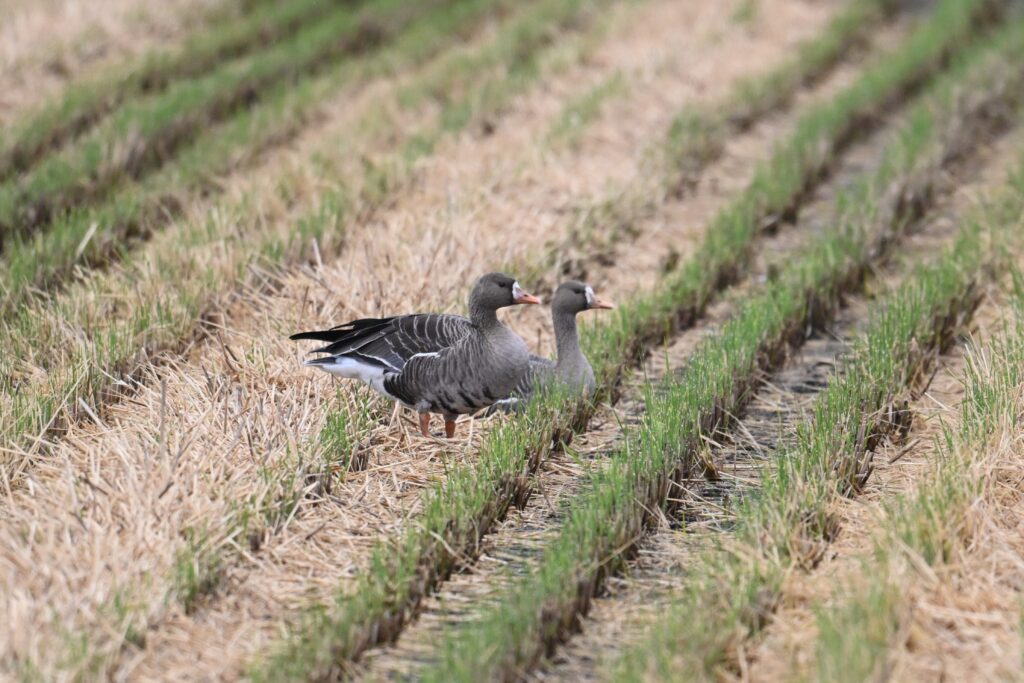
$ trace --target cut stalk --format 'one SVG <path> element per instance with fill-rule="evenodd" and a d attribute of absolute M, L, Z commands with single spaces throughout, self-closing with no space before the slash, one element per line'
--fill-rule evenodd
<path fill-rule="evenodd" d="M 45 381 L 29 390 L 23 383 L 21 367 L 40 345 L 53 336 L 52 323 L 38 313 L 38 304 L 24 305 L 33 299 L 27 285 L 7 296 L 5 303 L 9 313 L 2 322 L 13 351 L 0 359 L 0 387 L 7 389 L 10 401 L 0 413 L 0 436 L 7 449 L 3 456 L 8 481 L 18 478 L 21 469 L 42 444 L 36 438 L 60 433 L 64 419 L 73 418 L 77 398 L 103 403 L 111 398 L 110 376 L 129 380 L 141 358 L 158 349 L 178 348 L 193 335 L 195 324 L 216 298 L 231 290 L 252 260 L 290 261 L 310 239 L 318 239 L 323 249 L 335 248 L 343 239 L 343 227 L 351 215 L 370 209 L 379 197 L 350 197 L 344 182 L 338 192 L 330 193 L 285 235 L 276 232 L 236 235 L 234 227 L 254 220 L 245 214 L 248 204 L 211 213 L 210 224 L 183 225 L 177 244 L 186 251 L 148 255 L 153 262 L 125 263 L 126 276 L 115 275 L 84 297 L 55 296 L 49 308 L 58 307 L 61 317 L 90 332 L 88 343 L 59 345 L 68 354 L 66 358 L 37 360 L 46 367 Z M 583 7 L 575 0 L 547 0 L 523 15 L 515 15 L 498 36 L 504 46 L 499 62 L 511 64 L 547 47 L 548 42 L 528 38 L 551 29 L 552 7 L 560 11 L 566 26 Z M 466 15 L 456 9 L 428 28 L 421 24 L 390 51 L 364 67 L 371 70 L 402 61 L 424 58 L 448 44 L 447 21 L 465 27 Z M 118 248 L 118 241 L 90 228 L 93 223 L 76 223 L 72 233 L 51 233 L 57 250 L 47 251 L 36 246 L 30 253 L 38 257 L 38 264 L 23 258 L 26 269 L 43 267 L 47 258 L 74 251 L 86 240 L 84 251 Z M 135 283 L 136 278 L 145 281 L 157 298 L 99 325 L 89 318 L 101 300 L 118 297 L 126 279 Z M 195 253 L 225 241 L 240 252 L 230 273 L 195 270 Z M 503 100 L 486 100 L 480 96 L 500 75 L 481 79 L 478 71 L 466 68 L 462 72 L 471 84 L 465 97 L 488 105 L 475 108 L 469 123 L 492 112 Z M 440 121 L 429 127 L 431 140 L 452 131 Z M 368 113 L 366 121 L 378 120 L 387 110 L 386 102 Z M 243 131 L 268 131 L 258 118 L 246 123 Z M 197 155 L 220 150 L 222 141 L 211 140 L 210 145 L 196 150 Z M 526 88 L 533 80 L 524 77 L 513 82 L 516 88 Z M 151 227 L 128 222 L 125 229 L 145 231 Z M 480 63 L 493 67 L 495 59 L 487 47 L 487 58 Z M 169 184 L 179 170 L 168 170 Z M 527 36 L 526 43 L 509 36 Z M 386 177 L 388 188 L 396 182 Z M 433 67 L 424 76 L 433 78 Z M 534 79 L 544 71 L 535 70 Z"/>
<path fill-rule="evenodd" d="M 977 59 L 974 68 L 940 84 L 938 105 L 931 100 L 914 109 L 896 144 L 889 147 L 878 171 L 851 194 L 841 194 L 836 200 L 840 230 L 822 238 L 785 266 L 776 282 L 750 300 L 720 334 L 707 339 L 689 361 L 682 379 L 673 376 L 657 392 L 649 391 L 644 421 L 569 511 L 560 533 L 546 548 L 538 568 L 517 583 L 480 619 L 454 631 L 445 642 L 443 660 L 423 675 L 425 681 L 514 680 L 570 633 L 609 573 L 617 571 L 658 518 L 657 509 L 668 506 L 670 489 L 695 474 L 705 436 L 727 427 L 731 416 L 741 412 L 760 373 L 770 371 L 785 357 L 785 346 L 810 324 L 821 324 L 838 304 L 841 293 L 856 288 L 870 268 L 895 243 L 905 225 L 921 211 L 943 166 L 978 138 L 978 122 L 991 123 L 990 116 L 1016 100 L 1024 75 L 1017 66 L 964 99 L 968 111 L 960 112 L 949 92 L 954 85 L 991 76 L 992 61 Z M 854 483 L 862 471 L 860 461 L 842 460 L 833 476 Z M 826 424 L 841 434 L 858 433 L 856 426 L 842 421 L 842 415 L 830 415 Z M 1022 45 L 1023 27 L 1017 27 L 1015 42 L 1000 55 L 1002 63 Z M 962 125 L 950 139 L 942 140 L 944 122 L 952 119 Z M 837 452 L 838 443 L 829 443 L 825 452 Z M 978 104 L 971 101 L 991 87 Z"/>
<path fill-rule="evenodd" d="M 228 118 L 244 107 L 252 107 L 277 85 L 301 80 L 344 58 L 373 52 L 421 18 L 439 10 L 441 0 L 415 4 L 415 8 L 398 0 L 376 0 L 357 14 L 344 8 L 305 28 L 285 42 L 263 52 L 226 64 L 203 77 L 178 82 L 164 92 L 128 105 L 77 144 L 45 160 L 23 177 L 0 185 L 0 238 L 7 242 L 16 237 L 24 237 L 50 224 L 52 220 L 71 208 L 94 203 L 122 183 L 145 176 L 153 168 L 174 157 L 180 147 L 195 139 L 203 128 Z"/>
<path fill-rule="evenodd" d="M 286 38 L 304 26 L 325 16 L 340 4 L 357 6 L 363 0 L 298 0 L 288 3 L 260 3 L 253 12 L 223 20 L 196 36 L 189 38 L 177 51 L 150 53 L 137 62 L 95 79 L 87 84 L 75 84 L 60 99 L 31 114 L 6 137 L 0 137 L 0 183 L 17 173 L 24 173 L 43 156 L 59 148 L 134 97 L 163 90 L 176 80 L 195 77 L 217 66 L 223 61 L 235 58 Z"/>
<path fill-rule="evenodd" d="M 399 538 L 385 542 L 374 552 L 370 570 L 359 578 L 352 593 L 341 598 L 338 605 L 314 610 L 282 649 L 252 671 L 254 677 L 267 680 L 329 677 L 373 645 L 393 640 L 416 611 L 421 600 L 460 563 L 477 555 L 480 540 L 514 503 L 522 503 L 530 492 L 529 477 L 552 446 L 551 434 L 567 435 L 585 425 L 593 406 L 579 405 L 566 412 L 565 405 L 536 403 L 526 419 L 494 429 L 482 446 L 476 466 L 456 469 L 426 497 L 423 516 Z M 640 299 L 623 308 L 612 324 L 602 327 L 600 335 L 588 335 L 588 358 L 599 359 L 594 368 L 605 393 L 611 389 L 645 346 L 698 315 L 716 289 L 742 271 L 762 220 L 792 207 L 830 164 L 836 148 L 851 136 L 856 123 L 913 84 L 922 81 L 974 33 L 977 18 L 988 3 L 947 2 L 895 52 L 869 70 L 847 91 L 803 117 L 795 134 L 761 171 L 747 192 L 716 218 L 698 257 L 658 295 Z"/>

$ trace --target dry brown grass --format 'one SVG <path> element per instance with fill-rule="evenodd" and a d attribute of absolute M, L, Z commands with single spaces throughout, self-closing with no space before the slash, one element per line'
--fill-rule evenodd
<path fill-rule="evenodd" d="M 1020 680 L 1024 664 L 1024 644 L 1021 639 L 1022 597 L 1024 583 L 1024 434 L 1004 424 L 982 451 L 967 454 L 968 464 L 962 475 L 969 481 L 983 482 L 964 519 L 964 539 L 956 545 L 952 558 L 931 568 L 912 555 L 895 560 L 890 578 L 901 596 L 900 622 L 895 642 L 891 643 L 886 663 L 894 680 L 937 681 L 997 681 Z M 936 430 L 939 417 L 955 428 L 959 413 L 958 398 L 963 397 L 963 370 L 966 360 L 961 349 L 939 386 L 927 396 L 930 404 L 929 421 L 917 449 L 910 449 L 916 461 L 893 477 L 893 489 L 912 493 L 936 472 L 937 454 L 935 447 L 923 447 Z M 1006 294 L 1008 281 L 992 288 L 975 317 L 976 326 L 970 338 L 974 363 L 983 366 L 994 362 L 986 347 L 1001 334 L 1004 324 L 1015 316 Z M 889 454 L 889 460 L 906 457 L 907 448 Z M 1019 411 L 1023 401 L 1018 394 L 1014 403 Z M 984 174 L 991 179 L 994 169 L 988 168 Z"/>
<path fill-rule="evenodd" d="M 901 557 L 883 570 L 863 561 L 871 555 L 875 540 L 890 524 L 883 507 L 897 496 L 910 495 L 935 470 L 937 453 L 933 439 L 941 437 L 941 423 L 955 428 L 963 392 L 964 350 L 959 347 L 954 355 L 944 358 L 928 391 L 914 406 L 919 421 L 907 446 L 889 446 L 876 453 L 876 468 L 865 496 L 842 502 L 837 511 L 843 531 L 813 575 L 793 574 L 785 584 L 783 603 L 765 637 L 750 654 L 751 681 L 789 680 L 813 670 L 817 632 L 816 607 L 842 602 L 846 597 L 878 589 L 878 581 L 888 581 L 899 596 L 898 626 L 884 663 L 886 680 L 943 681 L 1012 681 L 1019 676 L 1022 655 L 1019 632 L 1021 588 L 1024 584 L 1024 548 L 1020 534 L 1024 520 L 1021 456 L 1024 448 L 1020 434 L 1004 433 L 974 467 L 972 474 L 994 480 L 993 497 L 978 499 L 970 514 L 971 541 L 969 547 L 939 569 Z M 1003 296 L 994 290 L 979 309 L 971 342 L 983 345 L 1000 326 L 1008 310 Z"/>
<path fill-rule="evenodd" d="M 850 594 L 871 589 L 880 578 L 875 574 L 866 574 L 864 560 L 870 556 L 877 534 L 888 526 L 884 507 L 898 497 L 912 492 L 935 467 L 934 439 L 941 437 L 942 425 L 955 425 L 963 392 L 964 350 L 960 345 L 949 355 L 941 358 L 926 392 L 909 406 L 916 417 L 907 444 L 888 444 L 874 455 L 874 471 L 862 495 L 841 500 L 834 513 L 841 531 L 814 572 L 789 574 L 783 588 L 782 603 L 762 637 L 747 654 L 750 681 L 792 680 L 813 671 L 818 630 L 816 608 L 841 599 L 836 587 L 846 587 Z M 886 674 L 890 680 L 997 680 L 1015 650 L 1004 646 L 1015 638 L 1020 613 L 1016 602 L 991 612 L 989 572 L 956 574 L 923 582 L 919 566 L 901 566 L 888 578 L 908 600 L 914 616 L 904 615 L 902 641 Z M 928 229 L 911 235 L 900 257 L 905 262 L 939 250 L 959 226 L 959 219 L 1005 179 L 1007 171 L 1017 164 L 1024 132 L 1016 132 L 983 155 L 983 164 L 972 166 L 967 177 L 949 179 L 958 184 L 954 194 L 940 203 L 938 214 L 929 221 Z M 1005 297 L 993 288 L 974 315 L 974 341 L 989 340 L 1007 313 Z M 986 540 L 977 544 L 982 557 L 1020 558 L 1019 547 L 992 545 Z M 950 588 L 955 586 L 964 593 L 956 598 L 982 600 L 959 614 L 959 627 L 953 610 L 944 611 L 941 605 L 952 606 Z M 882 280 L 885 287 L 897 286 L 897 281 L 887 277 Z M 987 638 L 977 638 L 978 629 L 991 629 Z"/>
<path fill-rule="evenodd" d="M 630 562 L 627 575 L 610 584 L 609 594 L 594 602 L 593 611 L 582 624 L 582 634 L 574 637 L 554 658 L 547 671 L 537 674 L 537 680 L 594 680 L 637 635 L 661 617 L 661 607 L 674 598 L 673 586 L 679 586 L 695 549 L 728 538 L 729 511 L 723 505 L 720 497 L 740 495 L 745 488 L 756 487 L 767 454 L 779 449 L 778 442 L 791 438 L 793 429 L 832 371 L 820 369 L 831 364 L 839 347 L 833 338 L 852 339 L 867 320 L 866 299 L 856 296 L 846 302 L 843 310 L 824 336 L 809 341 L 788 363 L 787 368 L 761 386 L 748 411 L 731 433 L 711 436 L 709 456 L 722 480 L 710 483 L 697 479 L 672 495 L 682 500 L 687 532 L 683 537 L 670 528 L 660 528 L 651 535 L 649 550 Z M 984 168 L 975 162 L 946 180 L 946 187 L 960 185 L 959 195 L 941 201 L 937 214 L 910 235 L 896 260 L 879 271 L 880 282 L 874 288 L 898 288 L 915 261 L 939 253 L 957 229 L 957 219 L 978 193 L 1001 182 L 1009 165 L 1015 163 L 1020 145 L 1010 142 L 998 159 L 982 153 Z M 849 183 L 865 165 L 873 163 L 887 139 L 882 134 L 850 150 L 832 182 L 801 213 L 798 229 L 785 231 L 764 242 L 753 281 L 807 233 L 824 229 L 832 217 L 822 211 L 831 205 L 831 189 Z M 749 295 L 749 286 L 742 285 L 710 307 L 707 322 L 677 339 L 668 349 L 654 352 L 647 366 L 655 376 L 662 367 L 681 369 L 698 341 L 729 316 L 738 301 Z M 784 668 L 778 661 L 763 662 L 740 651 L 741 668 L 760 680 L 794 680 L 797 670 Z M 940 373 L 927 397 L 937 401 L 948 389 Z M 833 576 L 820 583 L 829 591 L 842 584 Z M 876 457 L 887 460 L 904 449 L 892 448 Z M 806 653 L 805 631 L 792 636 Z M 795 592 L 799 587 L 799 573 L 787 584 Z M 813 621 L 813 613 L 808 609 L 804 615 Z M 927 442 L 928 433 L 916 437 Z"/>
<path fill-rule="evenodd" d="M 651 2 L 595 49 L 591 59 L 514 102 L 489 136 L 475 130 L 445 144 L 417 169 L 415 184 L 365 224 L 355 226 L 340 257 L 323 265 L 267 276 L 272 287 L 241 291 L 209 337 L 198 342 L 185 359 L 152 366 L 131 398 L 109 408 L 96 420 L 75 425 L 6 505 L 11 521 L 0 533 L 0 557 L 10 614 L 6 658 L 31 656 L 44 672 L 56 667 L 54 643 L 66 642 L 68 632 L 88 627 L 93 651 L 114 653 L 127 637 L 110 607 L 119 593 L 148 630 L 144 650 L 130 645 L 117 665 L 119 673 L 132 678 L 236 675 L 240 664 L 278 634 L 280 623 L 309 601 L 326 598 L 362 565 L 375 538 L 402 525 L 414 511 L 423 486 L 443 475 L 448 462 L 473 456 L 472 443 L 487 425 L 466 420 L 452 443 L 417 439 L 406 416 L 398 415 L 375 430 L 378 441 L 365 471 L 350 475 L 327 495 L 309 495 L 255 551 L 247 539 L 224 537 L 242 500 L 271 502 L 306 485 L 283 483 L 282 475 L 304 471 L 294 454 L 307 452 L 336 393 L 343 402 L 364 391 L 297 367 L 301 350 L 285 339 L 289 332 L 350 318 L 408 310 L 460 310 L 468 284 L 481 272 L 504 263 L 521 262 L 552 236 L 566 233 L 571 212 L 642 174 L 646 142 L 661 138 L 673 113 L 684 101 L 719 99 L 735 76 L 757 73 L 823 24 L 832 6 L 785 0 L 755 30 L 734 25 L 720 3 Z M 610 107 L 576 148 L 551 153 L 541 142 L 563 100 L 617 71 L 630 75 L 629 99 Z M 184 529 L 197 529 L 225 557 L 214 596 L 200 599 L 191 615 L 173 598 L 172 566 L 184 546 Z M 686 223 L 668 222 L 636 252 L 644 255 L 682 246 L 724 198 L 720 197 Z M 545 311 L 513 311 L 509 319 L 543 353 L 551 347 Z M 267 177 L 307 173 L 309 198 L 330 184 L 307 169 L 304 155 L 268 168 Z M 613 298 L 627 292 L 626 282 L 650 277 L 638 269 L 616 280 L 610 276 L 593 284 Z M 264 197 L 270 221 L 284 230 L 293 210 L 286 202 Z M 330 156 L 344 152 L 318 133 L 296 147 Z M 203 257 L 207 265 L 230 261 L 231 240 Z M 233 239 L 245 239 L 247 227 L 224 215 Z M 171 249 L 176 234 L 170 230 L 149 248 Z M 259 476 L 264 464 L 274 473 L 269 483 Z M 613 271 L 634 267 L 624 259 Z"/>
<path fill-rule="evenodd" d="M 155 49 L 165 49 L 178 42 L 208 14 L 234 0 L 167 0 L 156 3 L 139 0 L 105 0 L 101 2 L 86 0 L 14 0 L 5 3 L 0 29 L 0 124 L 5 124 L 56 95 L 70 82 L 106 67 L 137 57 Z"/>
<path fill-rule="evenodd" d="M 971 538 L 968 547 L 938 571 L 929 573 L 916 566 L 908 570 L 899 583 L 905 590 L 903 596 L 910 606 L 902 632 L 907 635 L 892 654 L 893 679 L 925 681 L 997 681 L 1020 680 L 1024 655 L 1021 639 L 1021 596 L 1024 584 L 1024 435 L 1005 428 L 987 451 L 973 464 L 969 475 L 990 483 L 970 511 Z"/>

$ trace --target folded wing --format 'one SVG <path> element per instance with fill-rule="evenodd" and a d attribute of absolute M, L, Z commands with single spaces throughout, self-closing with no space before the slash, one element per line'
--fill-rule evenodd
<path fill-rule="evenodd" d="M 345 357 L 366 364 L 378 366 L 388 372 L 401 372 L 407 362 L 416 355 L 436 353 L 455 344 L 470 334 L 474 326 L 468 319 L 460 316 L 444 314 L 415 314 L 384 318 L 367 318 L 351 321 L 328 330 L 304 332 L 290 336 L 292 340 L 311 339 L 329 343 L 313 352 L 327 354 L 323 359 L 315 359 L 314 363 L 327 359 Z"/>

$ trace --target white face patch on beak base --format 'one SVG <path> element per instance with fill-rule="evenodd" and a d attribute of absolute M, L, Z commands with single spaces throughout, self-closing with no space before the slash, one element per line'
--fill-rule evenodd
<path fill-rule="evenodd" d="M 586 300 L 588 307 L 592 307 L 594 303 L 595 295 L 591 286 L 586 286 L 585 290 L 585 294 Z"/>
<path fill-rule="evenodd" d="M 540 299 L 528 293 L 522 289 L 517 281 L 513 281 L 512 294 L 513 304 L 537 304 L 541 303 Z"/>

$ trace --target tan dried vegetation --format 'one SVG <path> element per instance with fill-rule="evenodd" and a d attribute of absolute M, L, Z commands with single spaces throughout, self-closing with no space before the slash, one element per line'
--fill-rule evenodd
<path fill-rule="evenodd" d="M 11 0 L 0 11 L 0 124 L 6 124 L 44 102 L 73 80 L 90 76 L 127 58 L 139 56 L 153 49 L 165 49 L 179 42 L 190 30 L 218 12 L 230 11 L 231 3 L 220 0 L 165 0 L 155 3 L 138 0 Z"/>
<path fill-rule="evenodd" d="M 821 674 L 819 643 L 820 615 L 832 605 L 842 605 L 852 596 L 869 596 L 890 591 L 902 597 L 893 634 L 881 643 L 880 667 L 872 674 L 889 680 L 950 681 L 992 681 L 1013 679 L 1021 664 L 1019 595 L 1024 582 L 1022 532 L 1024 497 L 1013 491 L 1024 475 L 1020 463 L 1021 435 L 1003 431 L 976 467 L 998 469 L 999 491 L 993 501 L 978 500 L 971 516 L 971 546 L 938 572 L 911 556 L 893 563 L 886 577 L 869 561 L 880 536 L 893 527 L 893 503 L 912 496 L 941 464 L 945 429 L 957 430 L 964 393 L 965 370 L 969 356 L 998 338 L 1013 311 L 1004 282 L 991 285 L 974 317 L 969 340 L 940 358 L 925 392 L 909 405 L 915 421 L 907 442 L 889 443 L 874 455 L 874 470 L 862 495 L 841 500 L 834 511 L 841 533 L 813 572 L 790 574 L 784 585 L 782 604 L 768 629 L 747 655 L 751 681 L 792 680 Z M 972 208 L 984 203 L 1019 163 L 1024 135 L 1019 131 L 986 152 L 984 165 L 972 169 L 972 178 L 941 204 L 932 229 L 910 237 L 905 259 L 940 247 Z M 881 627 L 879 638 L 886 639 Z"/>
<path fill-rule="evenodd" d="M 656 1 L 616 11 L 603 38 L 538 87 L 511 102 L 487 133 L 474 129 L 440 144 L 433 156 L 417 164 L 411 184 L 381 210 L 343 227 L 345 247 L 335 260 L 281 272 L 255 272 L 252 287 L 236 291 L 204 335 L 182 357 L 161 357 L 139 373 L 139 387 L 109 407 L 80 407 L 83 418 L 27 470 L 25 486 L 9 493 L 0 540 L 7 619 L 0 632 L 5 661 L 29 660 L 44 673 L 67 667 L 75 671 L 105 670 L 132 677 L 182 677 L 198 669 L 208 676 L 235 676 L 250 656 L 280 634 L 281 622 L 310 601 L 326 599 L 361 566 L 374 539 L 401 526 L 415 510 L 421 488 L 443 474 L 448 463 L 470 456 L 486 422 L 461 423 L 456 441 L 437 443 L 416 438 L 408 418 L 354 387 L 299 368 L 300 349 L 286 340 L 288 332 L 352 318 L 411 310 L 460 310 L 468 282 L 487 269 L 528 261 L 552 239 L 564 241 L 578 211 L 641 179 L 650 141 L 661 139 L 673 115 L 684 103 L 719 99 L 736 78 L 760 72 L 827 21 L 832 4 L 785 0 L 750 25 L 736 24 L 723 4 Z M 285 230 L 301 204 L 330 189 L 327 179 L 309 170 L 310 157 L 332 159 L 374 152 L 347 146 L 341 133 L 359 116 L 360 104 L 400 86 L 402 76 L 377 84 L 257 172 L 228 182 L 231 197 L 261 197 L 258 218 Z M 316 439 L 327 408 L 371 402 L 379 426 L 371 428 L 367 469 L 341 477 L 329 491 L 305 475 L 318 469 Z M 681 221 L 655 217 L 656 229 L 641 231 L 645 255 L 683 249 L 735 183 L 733 170 L 768 152 L 772 137 L 763 135 L 755 153 L 730 150 L 712 175 L 726 188 L 697 193 L 702 208 Z M 565 102 L 619 72 L 628 84 L 570 149 L 549 149 L 544 138 Z M 194 272 L 232 273 L 232 239 L 245 239 L 247 225 L 231 225 L 234 214 L 195 211 L 145 248 L 173 249 L 177 232 L 193 221 L 228 221 L 227 240 L 198 257 Z M 607 268 L 595 286 L 613 299 L 650 280 L 627 258 Z M 514 325 L 544 354 L 552 347 L 544 310 L 513 312 Z M 281 198 L 263 191 L 283 176 L 300 176 L 302 197 Z M 549 287 L 559 275 L 547 272 L 542 279 Z"/>
<path fill-rule="evenodd" d="M 737 83 L 783 61 L 841 10 L 839 0 L 710 1 L 646 0 L 605 5 L 559 29 L 537 52 L 533 77 L 502 92 L 507 67 L 497 64 L 451 87 L 459 63 L 484 54 L 531 5 L 496 12 L 463 41 L 420 63 L 373 71 L 324 98 L 302 132 L 215 179 L 217 193 L 182 195 L 186 209 L 122 260 L 98 271 L 79 271 L 56 292 L 29 301 L 45 343 L 18 364 L 21 390 L 43 392 L 64 363 L 89 362 L 89 350 L 140 307 L 163 300 L 185 309 L 166 330 L 153 329 L 126 367 L 109 368 L 109 389 L 94 401 L 70 400 L 60 409 L 72 419 L 29 445 L 0 449 L 0 636 L 0 677 L 48 680 L 234 680 L 286 635 L 312 605 L 329 605 L 370 562 L 375 543 L 417 523 L 423 492 L 474 455 L 499 418 L 462 418 L 454 440 L 420 438 L 409 414 L 356 385 L 300 366 L 306 347 L 287 340 L 291 332 L 409 311 L 462 311 L 469 285 L 484 271 L 504 268 L 543 294 L 569 276 L 587 279 L 601 295 L 620 302 L 653 288 L 676 263 L 691 256 L 713 216 L 742 190 L 811 103 L 828 101 L 863 72 L 856 58 L 843 61 L 797 92 L 789 106 L 763 116 L 724 142 L 724 151 L 683 189 L 667 187 L 658 172 L 666 136 L 680 110 L 727 102 Z M 972 544 L 937 573 L 907 564 L 887 578 L 910 606 L 885 656 L 885 674 L 900 680 L 996 680 L 1021 670 L 1019 589 L 1024 585 L 1021 435 L 1004 432 L 976 466 L 998 472 L 998 494 L 971 511 Z M 17 120 L 73 83 L 184 40 L 198 25 L 238 13 L 242 0 L 11 1 L 0 24 L 0 125 Z M 751 680 L 788 680 L 818 671 L 819 614 L 842 599 L 835 587 L 870 591 L 863 564 L 894 497 L 913 492 L 935 467 L 931 441 L 956 414 L 964 356 L 945 357 L 927 391 L 912 407 L 918 416 L 909 444 L 880 450 L 865 494 L 841 501 L 834 512 L 842 532 L 819 567 L 787 577 L 773 621 L 739 658 Z M 667 371 L 665 355 L 650 358 L 620 386 L 618 406 L 603 405 L 570 451 L 553 453 L 533 479 L 538 495 L 484 539 L 475 575 L 457 575 L 431 600 L 398 649 L 373 652 L 363 672 L 371 678 L 405 672 L 409 654 L 434 647 L 448 596 L 487 600 L 508 548 L 535 552 L 560 522 L 559 511 L 586 485 L 588 472 L 623 436 L 621 421 L 637 420 L 648 380 Z M 625 638 L 659 615 L 639 603 L 668 596 L 692 545 L 720 535 L 728 511 L 694 493 L 685 505 L 707 507 L 717 523 L 655 533 L 633 566 L 646 576 L 609 582 L 613 598 L 593 611 L 604 629 L 564 653 L 569 665 L 539 678 L 583 675 L 587 645 Z M 753 277 L 708 311 L 705 325 L 662 349 L 674 369 L 684 365 L 703 334 L 722 322 L 808 232 L 802 228 L 770 239 L 776 251 L 759 255 Z M 949 227 L 909 237 L 911 254 L 943 245 L 982 187 L 998 184 L 1017 157 L 987 149 L 983 168 L 942 206 Z M 539 354 L 555 350 L 546 307 L 531 307 L 504 315 Z M 475 91 L 467 124 L 446 132 L 443 93 L 416 94 L 448 87 Z M 994 290 L 978 313 L 977 339 L 990 339 L 1007 302 Z M 871 35 L 872 48 L 887 50 L 904 38 L 909 20 L 901 17 Z M 293 237 L 311 216 L 332 226 L 318 238 L 296 244 Z M 324 425 L 340 419 L 346 444 L 324 442 Z M 860 163 L 856 150 L 835 167 Z M 176 285 L 189 296 L 164 297 Z M 1021 135 L 1005 146 L 1016 154 Z M 417 142 L 430 152 L 409 154 Z"/>

